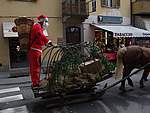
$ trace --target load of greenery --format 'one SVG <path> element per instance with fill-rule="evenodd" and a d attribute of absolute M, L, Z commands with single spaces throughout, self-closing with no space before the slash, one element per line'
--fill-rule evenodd
<path fill-rule="evenodd" d="M 46 70 L 46 74 L 45 72 L 46 77 L 50 76 L 48 87 L 48 90 L 52 93 L 65 93 L 65 94 L 80 90 L 80 91 L 92 89 L 97 83 L 103 80 L 104 75 L 109 73 L 114 70 L 114 64 L 108 61 L 107 60 L 103 54 L 101 50 L 101 48 L 98 48 L 95 43 L 91 43 L 83 42 L 85 43 L 75 44 L 67 44 L 63 45 L 51 46 L 47 47 L 44 51 L 45 55 L 44 54 L 42 62 L 43 66 L 45 64 Z"/>

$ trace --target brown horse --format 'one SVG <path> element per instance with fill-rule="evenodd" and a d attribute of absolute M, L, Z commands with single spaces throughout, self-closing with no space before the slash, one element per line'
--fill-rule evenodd
<path fill-rule="evenodd" d="M 148 48 L 137 46 L 127 46 L 129 47 L 124 47 L 119 49 L 117 53 L 117 64 L 116 73 L 116 77 L 121 76 L 122 72 L 123 74 L 123 78 L 129 75 L 134 68 L 139 68 L 150 62 L 150 48 Z M 143 79 L 144 80 L 146 81 L 150 70 L 149 69 L 149 68 L 146 69 L 145 68 L 142 76 L 142 77 L 140 81 L 140 86 L 141 88 L 144 87 Z M 125 88 L 125 80 L 121 82 L 120 90 L 125 91 L 126 91 Z M 133 86 L 133 83 L 131 79 L 130 78 L 126 79 L 128 80 L 128 84 L 131 86 Z"/>

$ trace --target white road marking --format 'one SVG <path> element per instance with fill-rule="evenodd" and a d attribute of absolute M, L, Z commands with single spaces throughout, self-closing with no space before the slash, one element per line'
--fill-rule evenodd
<path fill-rule="evenodd" d="M 17 95 L 11 96 L 0 98 L 0 103 L 7 102 L 15 101 L 18 100 L 22 100 L 23 98 L 22 94 Z"/>
<path fill-rule="evenodd" d="M 19 87 L 15 87 L 13 88 L 1 89 L 0 92 L 0 94 L 5 93 L 11 92 L 20 91 L 20 88 Z"/>
<path fill-rule="evenodd" d="M 22 106 L 20 107 L 10 108 L 2 110 L 0 110 L 0 113 L 28 113 L 27 107 L 26 106 Z"/>

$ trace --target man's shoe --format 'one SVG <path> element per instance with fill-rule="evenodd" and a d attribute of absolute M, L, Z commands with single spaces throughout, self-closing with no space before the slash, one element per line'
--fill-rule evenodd
<path fill-rule="evenodd" d="M 39 92 L 39 85 L 35 86 L 31 86 L 32 90 L 34 94 L 35 99 L 37 96 L 38 98 Z"/>
<path fill-rule="evenodd" d="M 44 79 L 40 81 L 39 85 L 33 86 L 32 87 L 32 88 L 35 98 L 40 96 L 41 95 L 49 92 L 50 91 L 49 86 L 49 81 L 46 79 Z"/>

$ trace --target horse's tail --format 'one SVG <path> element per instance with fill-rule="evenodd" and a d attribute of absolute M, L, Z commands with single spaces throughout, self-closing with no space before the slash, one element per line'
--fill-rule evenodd
<path fill-rule="evenodd" d="M 127 48 L 125 47 L 121 48 L 120 48 L 117 53 L 117 64 L 116 71 L 115 78 L 120 78 L 122 76 L 123 70 L 123 66 L 124 68 L 123 63 L 123 58 L 127 50 Z"/>

